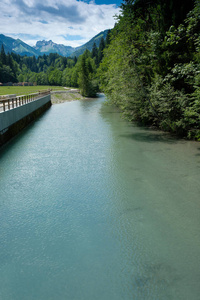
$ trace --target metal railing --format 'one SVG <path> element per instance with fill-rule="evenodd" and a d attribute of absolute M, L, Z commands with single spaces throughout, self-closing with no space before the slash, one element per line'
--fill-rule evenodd
<path fill-rule="evenodd" d="M 16 96 L 17 95 L 8 95 L 0 96 L 0 112 L 4 112 L 6 111 L 20 106 L 31 102 L 40 98 L 46 95 L 49 95 L 51 91 L 50 89 L 46 90 L 43 90 L 39 91 L 36 93 L 32 93 L 32 94 Z"/>

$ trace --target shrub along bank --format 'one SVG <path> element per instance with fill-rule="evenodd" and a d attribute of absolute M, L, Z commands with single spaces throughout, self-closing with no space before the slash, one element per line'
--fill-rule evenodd
<path fill-rule="evenodd" d="M 122 13 L 116 25 L 111 34 L 111 41 L 109 45 L 104 51 L 104 57 L 98 72 L 101 82 L 101 89 L 105 92 L 108 97 L 110 102 L 115 104 L 122 110 L 124 115 L 130 120 L 139 122 L 146 125 L 153 125 L 157 127 L 187 138 L 200 140 L 200 27 L 200 1 L 185 0 L 180 3 L 175 0 L 152 0 L 148 1 L 140 0 L 125 0 L 122 6 Z"/>

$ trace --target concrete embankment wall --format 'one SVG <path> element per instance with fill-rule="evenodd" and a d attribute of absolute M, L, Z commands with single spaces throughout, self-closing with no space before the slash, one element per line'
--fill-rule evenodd
<path fill-rule="evenodd" d="M 0 147 L 9 140 L 16 135 L 30 123 L 36 119 L 38 117 L 51 106 L 51 97 L 49 94 L 31 102 L 15 108 L 0 113 Z"/>

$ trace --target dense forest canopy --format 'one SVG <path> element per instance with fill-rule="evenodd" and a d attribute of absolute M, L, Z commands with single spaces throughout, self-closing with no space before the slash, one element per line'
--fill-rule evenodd
<path fill-rule="evenodd" d="M 67 58 L 56 54 L 44 55 L 37 58 L 33 57 L 20 56 L 12 53 L 6 55 L 2 46 L 0 57 L 0 82 L 19 82 L 26 81 L 40 84 L 61 85 L 66 86 L 79 87 L 83 96 L 93 96 L 100 90 L 106 93 L 109 102 L 117 105 L 126 117 L 130 120 L 141 124 L 153 126 L 188 138 L 200 140 L 200 15 L 200 0 L 185 0 L 180 2 L 175 0 L 124 0 L 121 6 L 121 14 L 118 18 L 115 27 L 108 34 L 106 40 L 102 39 L 98 48 L 94 43 L 91 53 L 88 49 L 79 58 Z"/>
<path fill-rule="evenodd" d="M 187 0 L 179 2 L 174 0 L 135 0 L 125 0 L 122 6 L 122 13 L 111 35 L 111 43 L 104 51 L 104 57 L 97 74 L 101 80 L 101 88 L 107 94 L 109 101 L 117 105 L 130 120 L 136 121 L 146 125 L 152 125 L 179 135 L 200 140 L 200 24 L 200 1 L 195 1 Z"/>
<path fill-rule="evenodd" d="M 13 53 L 5 55 L 4 47 L 2 45 L 0 56 L 0 82 L 4 83 L 11 82 L 29 82 L 36 83 L 39 85 L 54 84 L 58 85 L 62 85 L 63 71 L 67 68 L 71 69 L 75 65 L 77 61 L 76 57 L 74 58 L 69 58 L 63 57 L 55 53 L 52 53 L 48 55 L 42 55 L 37 58 L 34 56 L 21 56 L 18 54 Z"/>

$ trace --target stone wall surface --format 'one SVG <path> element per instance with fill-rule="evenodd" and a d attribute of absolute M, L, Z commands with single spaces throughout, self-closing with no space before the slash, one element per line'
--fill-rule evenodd
<path fill-rule="evenodd" d="M 24 128 L 38 117 L 51 106 L 51 97 L 50 95 L 46 95 L 46 96 L 23 105 L 13 109 L 8 110 L 4 112 L 0 113 L 0 147 L 9 140 L 16 135 Z"/>

